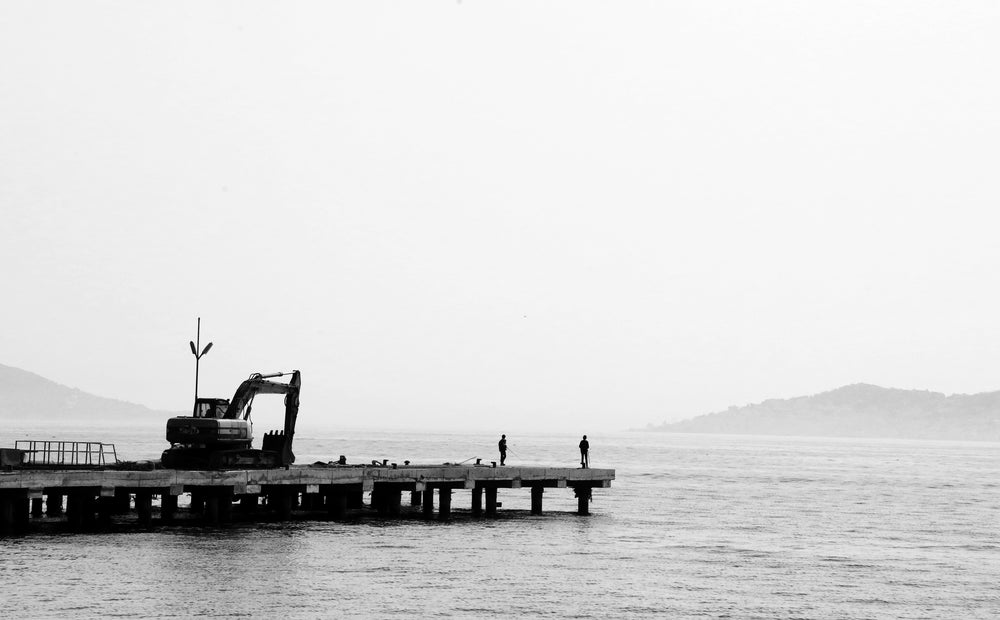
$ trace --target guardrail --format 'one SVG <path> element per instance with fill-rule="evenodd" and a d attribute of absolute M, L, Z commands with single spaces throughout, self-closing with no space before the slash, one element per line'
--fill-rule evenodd
<path fill-rule="evenodd" d="M 15 442 L 15 449 L 24 451 L 25 455 L 22 466 L 40 468 L 97 468 L 117 464 L 118 461 L 114 444 L 108 444 L 100 442 L 54 441 L 19 440 Z"/>

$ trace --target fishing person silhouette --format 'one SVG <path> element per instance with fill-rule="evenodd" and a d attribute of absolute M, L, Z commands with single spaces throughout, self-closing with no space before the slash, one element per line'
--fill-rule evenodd
<path fill-rule="evenodd" d="M 587 440 L 587 436 L 583 434 L 583 437 L 579 444 L 579 447 L 581 455 L 581 468 L 589 468 L 589 443 Z"/>
<path fill-rule="evenodd" d="M 504 433 L 498 443 L 498 447 L 500 455 L 500 465 L 504 467 L 507 453 L 507 447 L 506 436 Z"/>

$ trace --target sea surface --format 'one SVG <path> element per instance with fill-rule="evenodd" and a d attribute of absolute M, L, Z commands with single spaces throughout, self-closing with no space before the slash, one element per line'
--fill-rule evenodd
<path fill-rule="evenodd" d="M 395 618 L 993 618 L 1000 617 L 1000 443 L 977 443 L 632 433 L 590 434 L 592 465 L 618 470 L 611 489 L 595 489 L 591 517 L 575 516 L 576 501 L 570 489 L 546 489 L 544 516 L 531 516 L 529 490 L 500 490 L 501 519 L 480 521 L 459 513 L 452 523 L 380 520 L 246 524 L 220 528 L 181 526 L 107 534 L 48 534 L 0 539 L 0 608 L 8 618 L 168 617 Z M 329 461 L 344 453 L 352 463 L 384 458 L 424 463 L 459 462 L 473 457 L 494 460 L 497 436 L 478 434 L 435 434 L 347 431 L 296 435 L 298 462 Z M 509 464 L 577 466 L 577 435 L 509 435 Z M 116 443 L 120 459 L 156 458 L 165 445 L 158 432 L 101 431 L 99 439 Z M 9 429 L 0 435 L 0 445 L 51 435 Z M 469 491 L 456 491 L 452 507 L 468 509 Z"/>

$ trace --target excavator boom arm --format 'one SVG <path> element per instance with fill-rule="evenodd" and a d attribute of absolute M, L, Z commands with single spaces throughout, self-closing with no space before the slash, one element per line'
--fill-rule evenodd
<path fill-rule="evenodd" d="M 267 375 L 254 374 L 238 387 L 223 417 L 225 419 L 247 419 L 249 415 L 248 406 L 256 395 L 261 393 L 286 394 L 286 430 L 289 422 L 289 401 L 293 400 L 296 406 L 295 416 L 297 413 L 298 394 L 301 383 L 300 372 L 296 370 L 291 372 L 292 376 L 288 384 L 268 380 L 272 378 L 282 376 L 288 373 L 278 373 Z M 294 427 L 294 416 L 293 414 L 292 426 Z M 295 396 L 290 400 L 287 396 Z"/>
<path fill-rule="evenodd" d="M 283 376 L 288 373 L 277 373 L 269 375 L 254 374 L 240 385 L 225 413 L 224 418 L 245 420 L 249 417 L 250 405 L 255 395 L 263 393 L 285 394 L 284 402 L 285 408 L 283 435 L 273 446 L 281 455 L 281 464 L 288 465 L 295 461 L 292 449 L 292 444 L 297 417 L 301 382 L 300 370 L 293 370 L 288 384 L 268 380 L 273 378 Z M 265 443 L 270 443 L 270 439 L 265 437 Z"/>

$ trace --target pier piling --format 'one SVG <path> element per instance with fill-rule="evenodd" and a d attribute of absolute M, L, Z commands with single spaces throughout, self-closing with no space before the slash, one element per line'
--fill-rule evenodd
<path fill-rule="evenodd" d="M 178 509 L 178 496 L 168 492 L 161 495 L 161 520 L 166 523 L 170 523 L 173 521 Z"/>
<path fill-rule="evenodd" d="M 34 497 L 30 499 L 31 503 L 31 516 L 35 518 L 40 518 L 43 514 L 43 497 Z"/>
<path fill-rule="evenodd" d="M 429 484 L 423 492 L 422 503 L 422 514 L 425 519 L 430 519 L 433 514 L 434 503 L 433 488 Z"/>
<path fill-rule="evenodd" d="M 471 509 L 472 515 L 478 517 L 482 515 L 483 509 L 483 487 L 477 485 L 472 491 L 471 498 Z"/>
<path fill-rule="evenodd" d="M 543 499 L 544 487 L 540 486 L 531 486 L 531 514 L 536 515 L 541 515 L 543 508 Z"/>
<path fill-rule="evenodd" d="M 452 489 L 447 487 L 441 487 L 439 490 L 439 504 L 438 519 L 442 521 L 446 521 L 450 519 L 451 513 L 451 509 Z"/>
<path fill-rule="evenodd" d="M 485 513 L 487 517 L 497 517 L 497 504 L 498 490 L 496 486 L 490 486 L 485 488 L 486 502 Z"/>
<path fill-rule="evenodd" d="M 45 501 L 46 505 L 46 514 L 51 517 L 61 515 L 63 512 L 63 494 L 53 490 L 49 490 L 46 495 Z"/>

